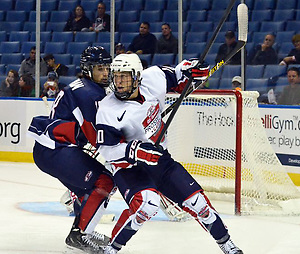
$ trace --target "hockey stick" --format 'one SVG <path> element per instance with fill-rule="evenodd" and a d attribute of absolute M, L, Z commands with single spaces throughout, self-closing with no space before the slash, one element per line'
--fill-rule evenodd
<path fill-rule="evenodd" d="M 194 91 L 199 88 L 201 88 L 208 79 L 210 77 L 223 66 L 236 54 L 244 47 L 247 41 L 248 25 L 248 9 L 246 5 L 244 4 L 239 4 L 238 7 L 237 11 L 238 19 L 238 31 L 239 29 L 238 38 L 238 42 L 234 49 L 231 51 L 229 55 L 227 55 L 225 59 L 223 59 L 219 62 L 211 69 L 207 78 L 203 81 L 196 83 L 193 87 L 191 86 L 187 92 L 185 98 L 189 95 Z M 178 98 L 174 103 L 167 108 L 161 115 L 164 117 L 169 113 L 170 113 L 175 106 L 175 102 L 176 104 L 178 100 Z"/>
<path fill-rule="evenodd" d="M 231 0 L 225 11 L 223 16 L 220 21 L 211 38 L 209 42 L 207 43 L 205 48 L 199 59 L 199 62 L 202 63 L 205 59 L 216 38 L 229 15 L 234 5 L 236 0 Z M 162 130 L 156 142 L 155 141 L 155 145 L 159 145 L 160 142 L 162 138 L 166 132 L 179 107 L 184 98 L 185 98 L 188 91 L 189 90 L 192 83 L 193 79 L 194 78 L 190 77 L 180 96 L 177 100 L 178 101 L 174 102 L 173 110 Z"/>

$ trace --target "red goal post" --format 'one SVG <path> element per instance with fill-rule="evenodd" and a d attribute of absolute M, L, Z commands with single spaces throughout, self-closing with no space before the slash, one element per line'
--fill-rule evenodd
<path fill-rule="evenodd" d="M 168 147 L 170 152 L 175 159 L 184 165 L 187 170 L 197 179 L 206 192 L 210 193 L 213 199 L 229 200 L 235 203 L 235 214 L 300 214 L 300 206 L 294 206 L 300 204 L 300 193 L 289 177 L 280 163 L 269 142 L 262 124 L 257 102 L 258 92 L 242 92 L 235 90 L 217 90 L 203 89 L 192 94 L 183 101 L 168 131 Z M 166 94 L 166 107 L 174 102 L 179 94 Z"/>

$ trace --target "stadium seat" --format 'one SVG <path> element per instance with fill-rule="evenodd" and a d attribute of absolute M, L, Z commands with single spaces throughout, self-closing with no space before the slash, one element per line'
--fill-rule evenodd
<path fill-rule="evenodd" d="M 246 77 L 249 78 L 261 78 L 263 77 L 264 69 L 264 65 L 247 65 L 246 68 Z"/>
<path fill-rule="evenodd" d="M 164 10 L 166 6 L 166 1 L 164 0 L 145 0 L 144 9 L 144 10 L 148 11 L 155 10 Z"/>
<path fill-rule="evenodd" d="M 70 15 L 70 11 L 68 10 L 61 10 L 59 11 L 52 11 L 50 15 L 50 22 L 66 22 L 68 19 Z"/>
<path fill-rule="evenodd" d="M 219 82 L 219 88 L 217 89 L 228 90 L 232 90 L 232 77 L 228 78 L 227 76 L 227 78 L 223 78 L 223 75 Z M 209 81 L 210 83 L 210 80 Z"/>
<path fill-rule="evenodd" d="M 192 10 L 188 11 L 186 18 L 186 21 L 191 22 L 193 22 L 206 21 L 207 15 L 207 11 L 205 10 Z"/>
<path fill-rule="evenodd" d="M 128 33 L 124 32 L 126 33 L 121 33 L 120 38 L 120 42 L 123 43 L 131 43 L 134 37 L 138 35 L 138 33 Z"/>
<path fill-rule="evenodd" d="M 299 30 L 296 28 L 300 28 L 300 20 L 298 19 L 299 20 L 287 21 L 286 24 L 285 31 L 292 31 L 294 32 Z"/>
<path fill-rule="evenodd" d="M 19 42 L 28 41 L 29 39 L 29 31 L 12 31 L 9 35 L 9 41 L 21 41 Z"/>
<path fill-rule="evenodd" d="M 289 42 L 291 42 L 291 40 L 293 36 L 296 33 L 293 31 L 279 31 L 278 33 L 277 31 L 276 37 L 276 41 L 280 43 Z"/>
<path fill-rule="evenodd" d="M 49 20 L 49 12 L 47 11 L 41 11 L 40 14 L 40 21 L 43 22 L 48 22 Z M 30 11 L 29 13 L 29 17 L 28 21 L 32 22 L 36 22 L 36 11 Z"/>
<path fill-rule="evenodd" d="M 103 43 L 95 42 L 91 44 L 93 45 L 91 46 L 100 46 L 104 48 L 107 52 L 110 52 L 110 43 Z"/>
<path fill-rule="evenodd" d="M 285 42 L 281 43 L 278 53 L 281 54 L 285 54 L 286 57 L 293 48 L 294 48 L 294 44 L 293 46 L 292 42 Z"/>
<path fill-rule="evenodd" d="M 12 64 L 20 64 L 22 62 L 23 58 L 23 57 L 22 53 L 3 53 L 1 57 L 1 61 L 0 63 L 3 64 L 7 64 L 5 65 Z"/>
<path fill-rule="evenodd" d="M 178 32 L 178 22 L 168 22 L 171 28 L 173 33 L 176 32 Z M 185 21 L 183 21 L 182 28 L 183 32 L 188 32 L 189 30 L 189 22 Z M 151 28 L 152 30 L 152 26 L 151 24 Z M 162 29 L 158 30 L 161 31 L 161 30 Z"/>
<path fill-rule="evenodd" d="M 14 2 L 10 0 L 1 0 L 0 5 L 1 3 L 1 10 L 6 11 L 12 10 L 13 8 L 13 4 Z"/>
<path fill-rule="evenodd" d="M 51 31 L 44 31 L 40 32 L 40 41 L 46 42 L 47 41 L 51 41 L 52 34 Z M 30 41 L 36 41 L 36 33 L 34 32 L 32 32 L 30 37 Z"/>
<path fill-rule="evenodd" d="M 46 26 L 46 31 L 50 31 L 55 32 L 53 31 L 63 32 L 64 28 L 66 24 L 66 22 L 48 22 Z"/>
<path fill-rule="evenodd" d="M 259 32 L 260 30 L 260 28 L 261 22 L 257 21 L 249 21 L 248 24 L 248 31 L 255 32 Z"/>
<path fill-rule="evenodd" d="M 207 16 L 207 21 L 218 22 L 220 21 L 220 17 L 222 17 L 224 13 L 224 11 L 222 10 L 209 10 Z"/>
<path fill-rule="evenodd" d="M 186 44 L 189 43 L 193 43 L 206 42 L 207 40 L 207 32 L 187 32 L 186 37 Z"/>
<path fill-rule="evenodd" d="M 245 47 L 248 54 L 251 50 L 253 50 L 254 46 L 255 46 L 254 42 L 247 42 Z"/>
<path fill-rule="evenodd" d="M 18 21 L 14 22 L 2 21 L 4 22 L 0 22 L 0 31 L 5 31 L 9 32 L 14 31 L 21 31 L 22 29 L 22 22 Z"/>
<path fill-rule="evenodd" d="M 215 42 L 212 46 L 209 53 L 212 54 L 217 54 L 220 46 L 224 43 L 220 42 L 217 43 Z M 210 38 L 209 36 L 208 38 Z"/>
<path fill-rule="evenodd" d="M 151 64 L 152 56 L 151 54 L 142 54 L 138 56 L 141 58 L 139 59 L 146 61 L 149 66 Z"/>
<path fill-rule="evenodd" d="M 276 21 L 278 22 L 272 21 L 263 21 L 262 23 L 261 21 L 261 26 L 260 31 L 263 32 L 273 31 L 273 33 L 275 33 L 279 31 L 284 31 L 285 26 L 285 22 L 283 21 Z"/>
<path fill-rule="evenodd" d="M 297 4 L 298 0 L 287 0 L 289 1 L 283 0 L 277 0 L 276 9 L 281 9 L 279 10 L 288 9 L 295 9 L 297 8 Z"/>
<path fill-rule="evenodd" d="M 35 9 L 35 0 L 16 0 L 15 4 L 15 8 L 14 9 L 18 11 L 21 10 L 28 12 L 29 12 Z"/>
<path fill-rule="evenodd" d="M 76 66 L 73 64 L 68 64 L 66 65 L 69 69 L 68 70 L 67 76 L 76 76 L 77 72 L 76 74 Z"/>
<path fill-rule="evenodd" d="M 59 0 L 58 3 L 58 11 L 63 11 L 70 10 L 68 11 L 72 10 L 71 11 L 75 9 L 78 4 L 78 1 L 76 0 Z"/>
<path fill-rule="evenodd" d="M 261 79 L 261 78 L 259 79 L 247 79 L 247 81 L 245 87 L 247 91 L 257 91 L 261 93 L 267 91 L 268 83 L 268 79 L 266 78 Z"/>
<path fill-rule="evenodd" d="M 30 22 L 28 21 L 24 23 L 23 31 L 35 32 L 36 30 L 36 22 Z M 46 29 L 46 22 L 40 22 L 40 31 L 45 31 Z"/>
<path fill-rule="evenodd" d="M 138 22 L 123 22 L 125 23 L 120 23 L 118 26 L 118 31 L 121 32 L 138 32 L 139 30 L 140 23 Z M 161 31 L 161 22 L 156 22 L 151 24 L 151 31 L 153 32 L 157 32 L 155 28 L 156 23 L 158 25 L 159 25 L 160 30 L 158 31 Z"/>
<path fill-rule="evenodd" d="M 236 21 L 228 21 L 226 22 L 225 22 L 221 28 L 222 29 L 219 31 L 224 32 L 231 30 L 232 31 L 236 31 L 237 29 L 237 25 Z M 214 28 L 215 30 L 218 24 L 218 22 L 215 22 L 214 24 Z M 250 28 L 249 31 L 251 31 Z"/>
<path fill-rule="evenodd" d="M 3 41 L 5 42 L 1 42 L 0 47 L 0 53 L 19 53 L 20 49 L 20 45 L 21 45 L 19 41 Z"/>
<path fill-rule="evenodd" d="M 79 66 L 80 62 L 80 60 L 81 54 L 77 52 L 77 53 L 72 55 L 72 64 L 77 65 L 75 66 Z"/>
<path fill-rule="evenodd" d="M 75 76 L 60 76 L 59 78 L 59 82 L 66 85 L 70 84 L 72 82 L 78 78 Z"/>
<path fill-rule="evenodd" d="M 76 54 L 80 54 L 91 44 L 88 42 L 70 42 L 67 44 L 67 48 L 66 52 L 73 55 Z"/>
<path fill-rule="evenodd" d="M 151 65 L 172 65 L 174 64 L 174 60 L 175 56 L 174 54 L 167 53 L 169 54 L 154 54 L 152 60 Z"/>
<path fill-rule="evenodd" d="M 128 22 L 135 22 L 139 21 L 138 11 L 134 10 L 129 10 L 131 11 L 119 11 L 118 16 L 118 21 L 119 23 Z"/>
<path fill-rule="evenodd" d="M 209 89 L 219 89 L 220 79 L 218 78 L 211 78 L 208 80 L 208 84 L 210 85 L 208 85 Z"/>
<path fill-rule="evenodd" d="M 99 1 L 100 0 L 82 0 L 80 3 L 80 4 L 86 12 L 87 11 L 91 11 L 96 12 Z M 107 10 L 109 6 L 106 6 L 106 8 Z"/>
<path fill-rule="evenodd" d="M 253 10 L 251 14 L 251 21 L 271 21 L 272 19 L 272 10 Z"/>
<path fill-rule="evenodd" d="M 89 42 L 91 43 L 96 41 L 96 35 L 98 35 L 94 32 L 77 32 L 74 38 L 74 41 L 77 42 Z"/>
<path fill-rule="evenodd" d="M 4 64 L 0 64 L 0 75 L 5 75 L 6 73 L 6 65 Z"/>
<path fill-rule="evenodd" d="M 226 65 L 223 67 L 222 78 L 231 78 L 232 80 L 232 77 L 236 76 L 240 76 L 241 74 L 241 67 L 238 65 Z"/>
<path fill-rule="evenodd" d="M 41 11 L 53 11 L 57 9 L 57 1 L 55 0 L 44 0 L 42 1 L 41 2 Z"/>
<path fill-rule="evenodd" d="M 7 41 L 7 35 L 6 31 L 0 31 L 0 42 L 5 41 Z"/>
<path fill-rule="evenodd" d="M 273 20 L 273 21 L 277 22 L 279 21 L 283 21 L 294 20 L 295 15 L 295 11 L 292 9 L 280 10 L 276 9 L 275 11 L 274 9 Z"/>
<path fill-rule="evenodd" d="M 71 64 L 72 60 L 71 54 L 53 54 L 54 58 L 55 58 L 55 62 L 58 64 L 62 64 L 67 65 Z"/>
<path fill-rule="evenodd" d="M 280 75 L 286 73 L 286 69 L 287 70 L 286 66 L 282 65 L 266 65 L 265 68 L 263 76 L 263 78 L 268 78 Z"/>
<path fill-rule="evenodd" d="M 8 71 L 12 70 L 19 71 L 21 64 L 7 64 L 6 69 L 8 74 Z"/>
<path fill-rule="evenodd" d="M 265 0 L 261 1 L 255 1 L 254 6 L 253 10 L 254 9 L 255 10 L 259 10 L 274 9 L 275 7 L 275 0 Z"/>
<path fill-rule="evenodd" d="M 5 21 L 12 22 L 18 21 L 19 22 L 23 22 L 27 20 L 27 12 L 25 11 L 8 11 L 7 10 L 6 15 Z"/>
<path fill-rule="evenodd" d="M 178 11 L 176 10 L 164 10 L 162 18 L 162 22 L 178 22 Z"/>
<path fill-rule="evenodd" d="M 140 10 L 144 9 L 144 0 L 123 0 L 123 6 L 122 10 L 125 11 L 132 11 L 134 6 L 134 10 L 140 11 Z"/>
<path fill-rule="evenodd" d="M 219 32 L 219 33 L 216 38 L 215 41 L 215 43 L 225 43 L 225 36 L 226 32 L 225 31 L 223 32 Z M 207 36 L 207 40 L 211 40 L 210 39 L 212 36 L 214 32 L 212 31 L 210 32 L 208 32 Z"/>
<path fill-rule="evenodd" d="M 73 41 L 73 32 L 59 32 L 56 31 L 52 32 L 52 40 L 50 41 L 57 42 L 65 42 L 67 43 Z"/>
<path fill-rule="evenodd" d="M 230 1 L 231 0 L 223 0 L 221 1 L 217 0 L 213 0 L 212 2 L 211 9 L 214 10 L 225 10 L 227 7 Z"/>
<path fill-rule="evenodd" d="M 26 41 L 28 42 L 23 42 L 21 46 L 21 50 L 20 52 L 25 55 L 27 55 L 30 51 L 32 47 L 36 46 L 36 42 L 34 41 Z M 44 42 L 41 42 L 40 47 L 40 51 L 43 52 L 44 50 Z"/>
<path fill-rule="evenodd" d="M 103 32 L 99 33 L 97 37 L 96 42 L 103 43 L 109 43 L 110 41 L 110 32 Z M 119 32 L 115 32 L 115 39 L 114 37 L 115 42 L 118 42 L 119 40 Z"/>
<path fill-rule="evenodd" d="M 183 53 L 190 54 L 198 54 L 202 53 L 206 45 L 206 42 L 201 42 L 203 43 L 188 43 L 185 48 L 185 52 Z"/>
<path fill-rule="evenodd" d="M 4 21 L 5 17 L 6 11 L 4 11 L 0 10 L 0 21 Z"/>
<path fill-rule="evenodd" d="M 162 17 L 161 10 L 157 10 L 149 11 L 142 10 L 140 13 L 140 22 L 146 21 L 150 23 L 151 24 L 153 22 L 157 22 L 161 21 L 161 15 Z"/>
<path fill-rule="evenodd" d="M 211 69 L 215 64 L 215 60 L 217 55 L 218 54 L 214 53 L 215 54 L 209 53 L 206 58 L 205 61 L 209 64 L 210 64 Z"/>
<path fill-rule="evenodd" d="M 200 9 L 207 10 L 211 9 L 211 2 L 213 1 L 209 0 L 191 0 L 190 3 L 189 9 L 192 10 L 196 10 Z M 185 2 L 189 2 L 187 1 L 182 1 Z M 173 1 L 169 1 L 167 2 L 171 2 Z M 175 0 L 174 2 L 176 2 Z"/>
<path fill-rule="evenodd" d="M 50 41 L 52 42 L 45 42 L 45 44 L 44 53 L 49 54 L 61 54 L 65 53 L 66 42 L 65 44 L 65 42 L 56 42 Z"/>
<path fill-rule="evenodd" d="M 213 31 L 214 23 L 210 21 L 208 22 L 191 22 L 190 27 L 190 31 L 193 32 L 208 32 Z"/>

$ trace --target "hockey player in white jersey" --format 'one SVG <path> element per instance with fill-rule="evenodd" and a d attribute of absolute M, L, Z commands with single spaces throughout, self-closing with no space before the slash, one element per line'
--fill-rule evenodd
<path fill-rule="evenodd" d="M 114 59 L 111 65 L 113 92 L 101 101 L 96 115 L 97 143 L 100 152 L 111 165 L 115 181 L 129 208 L 123 211 L 113 230 L 110 244 L 102 251 L 106 254 L 116 254 L 142 226 L 148 220 L 156 214 L 159 208 L 160 201 L 159 192 L 178 204 L 182 209 L 190 214 L 210 233 L 225 254 L 240 254 L 244 253 L 232 242 L 227 229 L 219 215 L 213 207 L 199 184 L 185 169 L 181 164 L 173 160 L 167 149 L 167 137 L 163 138 L 158 148 L 154 145 L 164 125 L 161 117 L 166 92 L 174 90 L 181 83 L 186 81 L 191 75 L 194 80 L 203 80 L 208 76 L 209 66 L 205 64 L 200 64 L 198 60 L 184 61 L 174 68 L 153 66 L 143 71 L 141 62 L 137 54 L 121 54 Z"/>

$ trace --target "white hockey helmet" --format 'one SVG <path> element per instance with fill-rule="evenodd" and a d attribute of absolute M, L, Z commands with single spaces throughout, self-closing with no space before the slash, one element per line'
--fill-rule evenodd
<path fill-rule="evenodd" d="M 143 69 L 143 67 L 140 59 L 137 54 L 118 54 L 113 60 L 110 67 L 111 68 L 112 78 L 114 74 L 114 72 L 131 72 L 132 78 L 132 87 L 131 91 L 121 93 L 117 91 L 116 87 L 113 80 L 112 81 L 113 86 L 112 88 L 116 96 L 121 99 L 126 99 L 130 97 L 131 95 L 137 88 L 140 83 L 141 79 L 141 73 Z"/>

